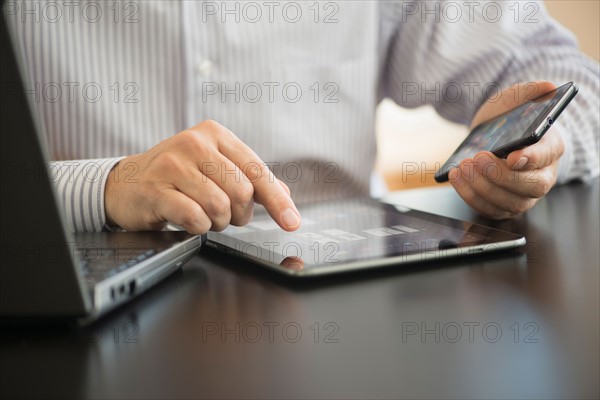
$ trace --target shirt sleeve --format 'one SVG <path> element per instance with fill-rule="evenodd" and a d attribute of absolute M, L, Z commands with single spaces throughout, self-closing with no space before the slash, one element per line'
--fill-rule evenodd
<path fill-rule="evenodd" d="M 580 92 L 553 127 L 564 138 L 566 151 L 559 163 L 558 183 L 563 183 L 575 179 L 586 180 L 599 175 L 600 100 L 600 65 L 580 52 L 574 35 L 549 16 L 542 2 L 530 2 L 527 10 L 517 1 L 498 2 L 443 2 L 396 2 L 385 6 L 391 8 L 383 14 L 382 27 L 385 59 L 379 96 L 390 98 L 403 107 L 411 108 L 430 103 L 441 116 L 452 121 L 468 125 L 483 102 L 514 83 L 547 80 L 559 85 L 573 80 Z"/>
<path fill-rule="evenodd" d="M 106 228 L 106 219 L 104 203 L 104 191 L 109 174 L 113 167 L 124 157 L 118 158 L 79 160 L 59 161 L 51 162 L 48 166 L 50 179 L 54 186 L 58 201 L 66 220 L 67 226 L 73 233 L 80 232 L 99 232 Z"/>

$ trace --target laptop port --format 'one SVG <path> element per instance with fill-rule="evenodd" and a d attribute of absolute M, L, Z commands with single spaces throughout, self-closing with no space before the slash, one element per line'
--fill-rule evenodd
<path fill-rule="evenodd" d="M 113 286 L 110 290 L 110 295 L 112 300 L 115 300 L 116 298 L 116 292 L 114 287 Z"/>
<path fill-rule="evenodd" d="M 130 296 L 134 294 L 135 292 L 136 287 L 136 283 L 135 281 L 131 281 L 129 284 L 129 294 Z"/>
<path fill-rule="evenodd" d="M 119 294 L 122 295 L 125 293 L 125 285 L 120 285 L 119 290 Z"/>

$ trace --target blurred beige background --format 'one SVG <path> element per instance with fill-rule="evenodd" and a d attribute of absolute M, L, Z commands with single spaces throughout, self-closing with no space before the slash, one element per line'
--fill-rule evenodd
<path fill-rule="evenodd" d="M 432 177 L 436 170 L 449 156 L 465 137 L 467 129 L 463 126 L 447 122 L 437 115 L 431 106 L 426 106 L 413 110 L 402 109 L 387 99 L 379 106 L 377 118 L 378 154 L 376 168 L 383 176 L 389 189 L 395 190 L 425 186 L 437 185 Z M 561 23 L 575 33 L 584 52 L 596 60 L 600 60 L 600 0 L 546 0 L 545 4 L 551 15 Z M 423 170 L 418 172 L 415 168 Z"/>

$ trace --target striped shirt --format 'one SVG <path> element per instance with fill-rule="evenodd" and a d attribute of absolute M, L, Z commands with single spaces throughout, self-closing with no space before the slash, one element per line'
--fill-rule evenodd
<path fill-rule="evenodd" d="M 120 1 L 100 2 L 80 0 L 76 2 L 8 1 L 4 8 L 26 69 L 26 90 L 37 110 L 53 161 L 51 170 L 62 171 L 53 182 L 72 231 L 99 231 L 105 226 L 104 190 L 109 170 L 125 155 L 142 152 L 170 136 L 209 118 L 224 124 L 253 149 L 290 188 L 295 202 L 369 194 L 376 151 L 374 124 L 376 104 L 386 97 L 409 109 L 430 103 L 446 119 L 467 125 L 484 100 L 513 83 L 546 80 L 561 84 L 573 80 L 580 88 L 579 96 L 554 126 L 566 142 L 566 152 L 559 164 L 559 183 L 593 177 L 599 174 L 599 65 L 579 52 L 574 36 L 549 16 L 542 3 L 433 1 L 425 2 L 383 1 L 256 1 Z"/>

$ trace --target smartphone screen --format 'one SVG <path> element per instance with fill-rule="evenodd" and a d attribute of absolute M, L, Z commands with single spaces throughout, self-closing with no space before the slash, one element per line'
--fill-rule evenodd
<path fill-rule="evenodd" d="M 533 135 L 542 124 L 551 125 L 577 91 L 572 83 L 568 83 L 493 119 L 478 125 L 468 136 L 437 173 L 435 177 L 436 181 L 441 182 L 447 181 L 448 172 L 466 158 L 473 158 L 478 152 L 488 150 L 500 157 L 505 157 L 511 152 L 534 143 L 541 138 L 545 130 L 539 131 L 539 136 Z M 557 104 L 566 97 L 566 103 L 555 112 L 552 112 Z"/>

